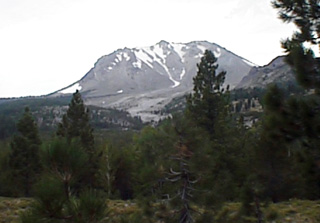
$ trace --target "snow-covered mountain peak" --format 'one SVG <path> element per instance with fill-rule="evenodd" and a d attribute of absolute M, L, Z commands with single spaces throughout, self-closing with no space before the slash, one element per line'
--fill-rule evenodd
<path fill-rule="evenodd" d="M 57 92 L 58 95 L 69 92 L 64 89 L 72 90 L 76 86 L 80 90 L 86 103 L 103 107 L 113 107 L 129 111 L 133 116 L 138 115 L 145 121 L 160 118 L 152 112 L 158 110 L 172 100 L 172 98 L 183 95 L 192 91 L 193 85 L 193 78 L 197 72 L 197 66 L 206 49 L 213 51 L 216 57 L 218 57 L 219 70 L 223 70 L 227 71 L 226 82 L 231 88 L 237 85 L 245 75 L 247 75 L 252 66 L 244 61 L 242 58 L 230 52 L 216 44 L 205 41 L 196 41 L 188 43 L 174 43 L 165 41 L 161 41 L 155 45 L 130 49 L 128 48 L 119 49 L 108 55 L 102 57 L 96 62 L 94 67 L 79 81 Z"/>

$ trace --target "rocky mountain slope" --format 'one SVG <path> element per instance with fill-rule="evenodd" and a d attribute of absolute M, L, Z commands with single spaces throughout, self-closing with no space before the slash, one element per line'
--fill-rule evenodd
<path fill-rule="evenodd" d="M 97 61 L 95 65 L 82 79 L 71 85 L 50 95 L 52 97 L 56 97 L 71 93 L 78 89 L 81 93 L 87 105 L 91 105 L 108 108 L 114 108 L 127 111 L 133 116 L 140 116 L 144 121 L 157 120 L 162 116 L 154 113 L 169 103 L 172 99 L 183 95 L 192 91 L 193 85 L 193 78 L 197 72 L 197 66 L 206 49 L 213 51 L 218 60 L 219 67 L 218 72 L 222 70 L 227 71 L 226 82 L 232 89 L 246 76 L 254 65 L 243 58 L 235 54 L 216 44 L 203 41 L 192 42 L 184 44 L 182 43 L 169 43 L 165 41 L 161 41 L 153 46 L 129 49 L 129 48 L 120 49 L 108 55 L 102 57 Z"/>
<path fill-rule="evenodd" d="M 283 56 L 279 56 L 273 60 L 267 65 L 260 67 L 253 67 L 250 71 L 248 75 L 244 77 L 236 87 L 236 89 L 240 89 L 257 88 L 264 88 L 270 84 L 273 83 L 279 83 L 279 84 L 291 82 L 295 82 L 295 79 L 294 74 L 292 69 L 285 61 L 285 57 Z"/>

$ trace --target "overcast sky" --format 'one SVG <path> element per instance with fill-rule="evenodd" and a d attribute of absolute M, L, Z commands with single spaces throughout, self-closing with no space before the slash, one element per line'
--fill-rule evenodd
<path fill-rule="evenodd" d="M 270 0 L 107 0 L 0 0 L 0 97 L 9 97 L 47 94 L 71 84 L 84 76 L 101 56 L 109 54 L 120 48 L 129 47 L 140 47 L 153 45 L 161 40 L 172 42 L 185 43 L 198 40 L 205 40 L 216 43 L 241 56 L 259 65 L 264 65 L 283 52 L 280 46 L 280 40 L 291 36 L 293 29 L 292 25 L 284 24 L 278 19 L 276 10 L 271 7 Z"/>

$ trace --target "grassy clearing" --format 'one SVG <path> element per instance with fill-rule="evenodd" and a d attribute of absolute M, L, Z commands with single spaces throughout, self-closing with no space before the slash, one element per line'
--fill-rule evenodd
<path fill-rule="evenodd" d="M 108 200 L 108 216 L 101 222 L 105 223 L 130 222 L 156 222 L 158 223 L 171 221 L 175 215 L 175 212 L 170 209 L 167 205 L 158 203 L 149 205 L 145 204 L 139 204 L 132 201 Z M 265 222 L 270 223 L 313 223 L 320 222 L 320 201 L 290 200 L 291 201 L 274 204 L 270 204 L 262 208 Z M 19 214 L 27 209 L 32 201 L 30 198 L 10 198 L 0 197 L 0 223 L 19 223 Z M 232 222 L 256 222 L 255 216 L 247 217 L 243 217 L 239 216 L 240 203 L 228 203 L 215 213 L 213 210 L 206 210 L 212 213 L 216 221 L 225 223 Z M 200 213 L 204 213 L 205 210 L 196 208 Z"/>
<path fill-rule="evenodd" d="M 293 200 L 288 201 L 275 204 L 262 205 L 262 210 L 263 214 L 264 222 L 271 223 L 313 223 L 320 222 L 320 201 L 297 200 Z M 215 216 L 216 220 L 219 222 L 227 223 L 232 222 L 253 222 L 251 223 L 257 222 L 253 212 L 253 216 L 239 216 L 240 203 L 230 203 L 225 205 L 219 210 Z"/>
<path fill-rule="evenodd" d="M 29 206 L 32 201 L 32 199 L 28 198 L 8 198 L 0 197 L 0 223 L 18 223 L 19 221 L 19 213 L 26 210 Z"/>

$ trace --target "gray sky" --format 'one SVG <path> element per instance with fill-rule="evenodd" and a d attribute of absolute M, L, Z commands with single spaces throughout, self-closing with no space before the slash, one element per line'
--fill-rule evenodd
<path fill-rule="evenodd" d="M 182 43 L 199 40 L 205 40 L 216 43 L 241 56 L 259 65 L 264 65 L 283 52 L 280 46 L 280 40 L 291 36 L 293 29 L 292 25 L 284 24 L 278 19 L 276 10 L 271 7 L 270 0 L 111 0 L 0 0 L 0 97 L 9 97 L 47 94 L 64 87 L 82 78 L 100 57 L 111 53 L 119 48 L 130 47 L 140 47 L 153 45 L 161 40 Z"/>

